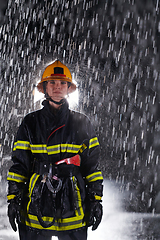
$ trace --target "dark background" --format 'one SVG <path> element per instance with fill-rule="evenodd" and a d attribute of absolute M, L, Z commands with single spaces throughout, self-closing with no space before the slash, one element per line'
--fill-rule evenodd
<path fill-rule="evenodd" d="M 125 208 L 130 211 L 150 212 L 159 211 L 155 203 L 159 199 L 160 183 L 159 171 L 160 167 L 159 160 L 160 152 L 159 148 L 160 142 L 160 113 L 159 108 L 160 72 L 159 58 L 160 50 L 159 46 L 160 30 L 159 1 L 143 0 L 110 0 L 106 1 L 98 0 L 76 0 L 72 1 L 62 0 L 56 1 L 46 0 L 36 1 L 19 0 L 15 1 L 8 1 L 8 5 L 0 1 L 1 10 L 0 15 L 0 47 L 1 51 L 0 66 L 1 101 L 0 107 L 1 121 L 0 125 L 1 169 L 2 180 L 6 175 L 9 164 L 8 157 L 10 156 L 15 134 L 22 118 L 29 112 L 38 108 L 38 104 L 34 105 L 33 98 L 33 90 L 47 64 L 57 58 L 68 66 L 78 84 L 80 95 L 80 102 L 77 109 L 89 116 L 94 126 L 101 145 L 101 154 L 100 165 L 104 176 L 120 185 L 120 191 L 127 191 Z"/>

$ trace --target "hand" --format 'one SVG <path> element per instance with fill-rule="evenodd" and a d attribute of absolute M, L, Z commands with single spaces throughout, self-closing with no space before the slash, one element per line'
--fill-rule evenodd
<path fill-rule="evenodd" d="M 9 221 L 13 230 L 16 232 L 17 231 L 17 227 L 15 222 L 17 218 L 18 219 L 19 218 L 19 214 L 18 207 L 19 207 L 17 203 L 16 204 L 14 200 L 15 199 L 11 200 L 8 206 L 8 213 Z"/>
<path fill-rule="evenodd" d="M 89 220 L 89 226 L 92 226 L 92 231 L 97 229 L 97 228 L 101 221 L 103 213 L 103 208 L 100 202 L 98 201 L 94 201 L 96 202 L 91 202 L 91 206 Z"/>

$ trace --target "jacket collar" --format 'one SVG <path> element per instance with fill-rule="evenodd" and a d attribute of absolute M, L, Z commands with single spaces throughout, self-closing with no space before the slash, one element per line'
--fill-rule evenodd
<path fill-rule="evenodd" d="M 60 109 L 54 112 L 52 109 L 51 104 L 50 106 L 49 101 L 45 100 L 42 103 L 43 107 L 44 106 L 42 110 L 46 117 L 51 119 L 58 123 L 58 125 L 64 123 L 68 115 L 69 111 L 69 106 L 67 101 L 66 98 Z"/>

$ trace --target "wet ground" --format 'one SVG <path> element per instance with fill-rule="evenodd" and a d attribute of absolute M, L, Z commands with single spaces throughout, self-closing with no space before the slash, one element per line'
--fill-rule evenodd
<path fill-rule="evenodd" d="M 105 240 L 160 240 L 160 214 L 154 214 L 156 215 L 149 214 L 127 213 L 122 211 L 121 206 L 121 198 L 117 188 L 116 189 L 113 185 L 106 181 L 104 188 L 104 195 L 103 200 L 104 212 L 103 219 L 98 229 L 92 232 L 89 228 L 88 236 L 88 240 L 98 240 L 96 239 Z M 14 233 L 11 228 L 8 221 L 6 211 L 7 213 L 7 206 L 5 198 L 1 196 L 0 203 L 0 240 L 18 240 L 18 233 Z M 53 237 L 54 240 L 58 239 L 55 237 Z"/>

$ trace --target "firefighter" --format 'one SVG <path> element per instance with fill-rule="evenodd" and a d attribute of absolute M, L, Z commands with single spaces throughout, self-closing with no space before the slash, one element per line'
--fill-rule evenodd
<path fill-rule="evenodd" d="M 92 230 L 96 229 L 101 221 L 102 215 L 102 206 L 101 202 L 103 191 L 103 179 L 101 171 L 98 168 L 99 148 L 99 143 L 89 119 L 84 115 L 69 109 L 66 96 L 76 90 L 76 85 L 73 83 L 71 74 L 68 68 L 57 59 L 55 62 L 47 66 L 37 87 L 40 92 L 44 93 L 45 99 L 43 102 L 43 108 L 34 112 L 27 114 L 20 125 L 14 144 L 12 158 L 13 164 L 9 170 L 7 179 L 8 181 L 8 213 L 9 221 L 14 231 L 17 231 L 17 223 L 18 225 L 20 240 L 27 240 L 31 239 L 38 240 L 51 240 L 51 236 L 57 236 L 59 240 L 69 240 L 76 239 L 83 240 L 87 239 L 87 228 L 92 225 Z"/>

